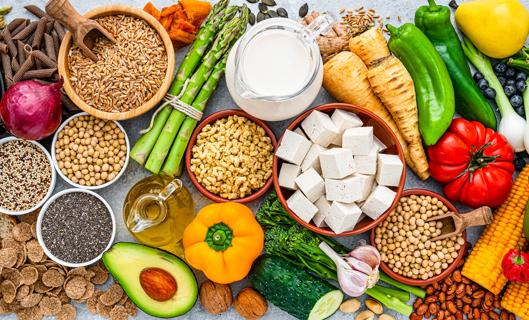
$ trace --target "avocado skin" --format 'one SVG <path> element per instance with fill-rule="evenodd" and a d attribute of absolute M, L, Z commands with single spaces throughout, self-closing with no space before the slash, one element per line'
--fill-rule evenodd
<path fill-rule="evenodd" d="M 196 278 L 190 267 L 180 258 L 166 251 L 141 244 L 129 242 L 117 242 L 108 251 L 103 254 L 102 260 L 105 266 L 135 305 L 144 312 L 149 315 L 160 318 L 172 318 L 183 315 L 191 310 L 197 301 L 198 293 L 198 286 Z M 156 301 L 147 296 L 140 284 L 139 279 L 139 275 L 144 268 L 160 268 L 170 273 L 176 281 L 177 285 L 177 292 L 173 299 L 163 302 Z M 184 297 L 179 299 L 179 293 L 185 292 Z"/>

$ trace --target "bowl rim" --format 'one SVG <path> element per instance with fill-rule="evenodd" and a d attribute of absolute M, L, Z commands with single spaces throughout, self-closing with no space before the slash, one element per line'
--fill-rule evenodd
<path fill-rule="evenodd" d="M 96 190 L 104 188 L 109 186 L 116 182 L 122 176 L 126 170 L 129 162 L 130 155 L 130 144 L 127 133 L 123 127 L 118 121 L 101 119 L 105 121 L 113 121 L 124 134 L 126 143 L 127 151 L 124 164 L 120 172 L 116 176 L 113 180 L 107 182 L 101 185 L 95 186 L 85 186 L 75 183 L 65 176 L 59 168 L 58 166 L 58 162 L 56 158 L 56 150 L 55 145 L 59 134 L 69 122 L 75 118 L 88 115 L 96 118 L 98 118 L 86 112 L 81 112 L 71 116 L 64 121 L 54 134 L 52 142 L 51 151 L 52 162 L 54 168 L 62 179 L 69 184 L 74 187 L 80 189 L 92 190 Z"/>
<path fill-rule="evenodd" d="M 364 108 L 355 105 L 344 103 L 328 103 L 307 110 L 293 120 L 284 131 L 296 129 L 305 118 L 311 113 L 316 110 L 325 112 L 331 110 L 339 109 L 355 113 L 364 113 L 384 128 L 389 134 L 394 142 L 397 149 L 397 154 L 403 164 L 403 168 L 401 177 L 399 184 L 396 188 L 396 196 L 389 208 L 375 220 L 369 224 L 357 229 L 356 227 L 352 230 L 337 234 L 330 230 L 324 229 L 302 220 L 292 211 L 288 207 L 287 202 L 284 196 L 278 180 L 279 176 L 279 163 L 280 159 L 274 154 L 273 170 L 274 188 L 279 199 L 285 209 L 299 224 L 312 231 L 323 235 L 335 237 L 336 236 L 340 237 L 356 235 L 366 232 L 375 227 L 386 218 L 396 205 L 398 200 L 401 196 L 406 180 L 406 163 L 404 157 L 402 148 L 396 136 L 387 124 L 378 116 L 372 112 Z M 284 133 L 283 133 L 278 141 L 278 146 L 281 143 Z"/>
<path fill-rule="evenodd" d="M 116 221 L 114 212 L 106 200 L 101 196 L 93 191 L 79 188 L 69 188 L 61 191 L 51 197 L 42 208 L 38 216 L 36 224 L 36 229 L 37 239 L 43 250 L 48 257 L 57 263 L 64 266 L 72 268 L 87 266 L 95 263 L 101 259 L 104 252 L 110 249 L 115 239 L 116 233 Z M 65 194 L 72 193 L 76 193 L 74 192 L 86 193 L 96 197 L 105 205 L 111 217 L 112 223 L 112 233 L 109 242 L 104 250 L 95 258 L 86 262 L 80 263 L 72 263 L 64 261 L 51 253 L 45 244 L 42 235 L 42 220 L 49 206 L 58 198 Z"/>
<path fill-rule="evenodd" d="M 21 211 L 15 211 L 1 207 L 0 208 L 0 213 L 1 213 L 13 216 L 18 216 L 30 213 L 38 209 L 43 206 L 48 199 L 53 194 L 56 184 L 57 177 L 50 152 L 44 148 L 41 144 L 36 141 L 30 140 L 26 140 L 13 136 L 9 136 L 4 138 L 0 139 L 0 145 L 4 144 L 10 141 L 18 140 L 31 142 L 43 151 L 46 156 L 51 167 L 51 180 L 50 185 L 46 194 L 36 205 L 29 209 Z"/>
<path fill-rule="evenodd" d="M 156 94 L 137 108 L 123 112 L 108 112 L 100 110 L 89 105 L 83 100 L 80 97 L 74 89 L 67 74 L 61 74 L 64 81 L 63 86 L 65 92 L 70 99 L 82 110 L 102 119 L 109 120 L 125 120 L 137 117 L 149 111 L 157 105 L 168 91 L 172 83 L 174 77 L 176 58 L 172 41 L 167 32 L 160 23 L 152 16 L 146 12 L 137 8 L 127 5 L 105 5 L 93 9 L 82 15 L 87 18 L 93 18 L 99 16 L 123 14 L 140 18 L 147 22 L 160 36 L 164 44 L 164 47 L 167 53 L 168 64 L 165 76 L 157 93 L 164 92 L 159 98 Z M 57 59 L 58 67 L 59 72 L 63 71 L 68 72 L 68 67 L 64 62 L 71 46 L 73 38 L 71 31 L 67 31 L 61 43 Z"/>
<path fill-rule="evenodd" d="M 465 240 L 465 244 L 461 246 L 458 252 L 458 255 L 450 265 L 438 275 L 436 275 L 426 280 L 418 279 L 413 279 L 399 275 L 392 270 L 385 262 L 381 261 L 380 268 L 390 277 L 402 283 L 414 286 L 425 286 L 444 279 L 454 271 L 458 266 L 461 260 L 463 259 L 467 245 L 467 235 L 465 230 L 462 234 L 463 239 Z M 412 188 L 404 191 L 401 196 L 402 197 L 413 195 L 424 195 L 436 197 L 448 207 L 449 211 L 459 213 L 459 211 L 448 199 L 436 192 L 427 189 L 419 188 Z M 376 248 L 375 239 L 375 228 L 372 228 L 370 235 L 370 244 Z"/>
<path fill-rule="evenodd" d="M 230 202 L 247 203 L 256 200 L 265 194 L 272 185 L 273 181 L 273 173 L 268 179 L 266 183 L 260 189 L 249 195 L 243 198 L 234 199 L 232 200 L 223 198 L 205 189 L 198 181 L 190 168 L 191 164 L 192 149 L 196 142 L 198 135 L 205 126 L 219 119 L 234 115 L 241 116 L 246 118 L 252 121 L 264 129 L 266 133 L 270 138 L 274 149 L 273 152 L 277 149 L 277 140 L 273 131 L 264 121 L 252 116 L 240 109 L 227 109 L 213 113 L 202 120 L 198 126 L 193 132 L 192 136 L 186 149 L 185 158 L 185 164 L 187 173 L 192 183 L 204 196 L 213 201 L 218 203 L 225 202 Z"/>

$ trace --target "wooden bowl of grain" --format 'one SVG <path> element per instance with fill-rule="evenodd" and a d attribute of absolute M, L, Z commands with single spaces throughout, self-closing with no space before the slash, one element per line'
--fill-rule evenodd
<path fill-rule="evenodd" d="M 93 65 L 90 59 L 80 54 L 78 49 L 72 46 L 72 34 L 67 32 L 61 44 L 58 57 L 58 67 L 60 75 L 64 78 L 64 89 L 69 98 L 82 110 L 96 117 L 108 120 L 123 120 L 136 117 L 150 110 L 160 102 L 167 92 L 172 82 L 175 68 L 175 57 L 172 42 L 167 32 L 159 22 L 149 14 L 139 9 L 124 5 L 110 5 L 97 8 L 85 14 L 87 18 L 95 19 L 114 35 L 118 44 L 100 42 L 96 41 L 95 48 L 101 51 L 95 54 L 103 58 Z M 165 62 L 163 58 L 165 51 Z"/>

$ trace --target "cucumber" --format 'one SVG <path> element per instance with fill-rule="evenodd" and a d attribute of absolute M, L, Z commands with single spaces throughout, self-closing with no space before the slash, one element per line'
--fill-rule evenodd
<path fill-rule="evenodd" d="M 328 283 L 310 274 L 302 269 L 280 257 L 264 255 L 260 257 L 254 264 L 250 276 L 250 280 L 254 288 L 262 294 L 268 301 L 297 318 L 303 320 L 320 320 L 325 319 L 334 314 L 339 307 L 343 299 L 343 293 Z"/>
<path fill-rule="evenodd" d="M 529 202 L 527 202 L 527 206 L 525 208 L 525 213 L 523 217 L 523 232 L 525 236 L 525 239 L 529 240 Z"/>

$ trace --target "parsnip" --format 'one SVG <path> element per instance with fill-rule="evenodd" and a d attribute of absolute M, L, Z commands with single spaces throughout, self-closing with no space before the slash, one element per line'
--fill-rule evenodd
<path fill-rule="evenodd" d="M 379 59 L 389 56 L 390 52 L 388 48 L 387 43 L 379 27 L 373 27 L 368 30 L 354 37 L 349 40 L 349 50 L 359 56 L 366 66 Z"/>
<path fill-rule="evenodd" d="M 402 147 L 408 166 L 415 171 L 415 165 L 411 160 L 406 141 L 404 140 L 391 116 L 377 96 L 373 92 L 367 76 L 368 70 L 366 66 L 358 56 L 351 52 L 344 51 L 331 58 L 324 66 L 324 72 L 323 85 L 326 90 L 339 101 L 366 108 L 376 114 L 385 121 L 397 137 Z"/>
<path fill-rule="evenodd" d="M 429 177 L 429 168 L 427 158 L 424 151 L 418 125 L 418 114 L 413 80 L 403 64 L 395 57 L 391 55 L 369 64 L 367 76 L 372 89 L 388 110 L 396 123 L 400 132 L 408 145 L 410 156 L 415 165 L 417 175 L 424 180 Z"/>

